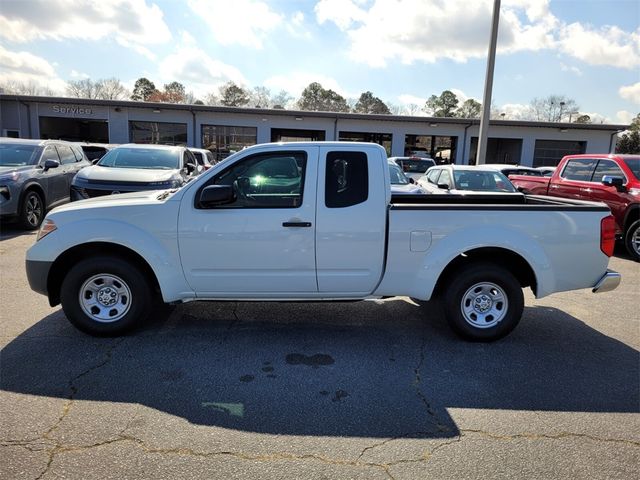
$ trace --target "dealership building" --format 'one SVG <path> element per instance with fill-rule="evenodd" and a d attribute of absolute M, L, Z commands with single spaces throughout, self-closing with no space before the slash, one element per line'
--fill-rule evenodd
<path fill-rule="evenodd" d="M 427 155 L 440 161 L 461 164 L 475 163 L 480 120 L 429 117 L 322 112 L 137 102 L 131 101 L 23 96 L 1 94 L 0 99 L 0 132 L 6 137 L 49 139 L 117 144 L 133 142 L 138 143 L 177 144 L 210 149 L 219 160 L 247 146 L 266 142 L 328 140 L 374 142 L 384 146 L 389 156 Z M 617 133 L 626 129 L 628 125 L 556 123 L 503 120 L 491 120 L 488 134 L 487 163 L 516 163 L 528 166 L 556 165 L 564 155 L 579 153 L 605 153 L 614 151 Z"/>

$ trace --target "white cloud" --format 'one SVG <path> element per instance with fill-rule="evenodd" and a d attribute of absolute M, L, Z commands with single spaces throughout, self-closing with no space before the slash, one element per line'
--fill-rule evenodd
<path fill-rule="evenodd" d="M 310 39 L 312 36 L 310 32 L 304 23 L 305 18 L 303 13 L 300 11 L 298 11 L 293 13 L 290 19 L 287 23 L 286 27 L 288 32 L 294 37 L 301 38 Z"/>
<path fill-rule="evenodd" d="M 89 75 L 83 72 L 79 72 L 75 70 L 71 70 L 70 74 L 71 78 L 76 79 L 86 79 L 90 77 Z"/>
<path fill-rule="evenodd" d="M 409 94 L 402 94 L 398 96 L 399 102 L 403 105 L 417 105 L 421 107 L 425 105 L 427 98 L 413 95 Z"/>
<path fill-rule="evenodd" d="M 316 18 L 319 23 L 332 22 L 339 28 L 346 32 L 351 43 L 349 53 L 351 58 L 374 67 L 383 67 L 390 59 L 397 59 L 406 64 L 417 61 L 432 63 L 444 57 L 462 63 L 471 58 L 482 58 L 486 56 L 491 18 L 491 2 L 487 0 L 471 2 L 464 0 L 375 0 L 368 8 L 359 6 L 352 1 L 323 0 L 316 5 Z M 558 22 L 546 9 L 546 2 L 518 1 L 506 3 L 502 10 L 499 37 L 499 51 L 506 52 L 525 50 L 535 50 L 548 47 L 552 41 L 551 32 Z M 529 10 L 535 23 L 517 14 Z"/>
<path fill-rule="evenodd" d="M 616 112 L 616 121 L 622 124 L 630 124 L 635 117 L 635 115 L 631 112 L 625 110 L 621 110 L 621 111 Z"/>
<path fill-rule="evenodd" d="M 185 84 L 187 90 L 193 91 L 195 95 L 201 97 L 213 91 L 226 82 L 232 81 L 239 85 L 247 85 L 247 81 L 241 72 L 235 67 L 224 63 L 209 56 L 205 51 L 194 45 L 188 43 L 179 45 L 174 52 L 165 57 L 159 64 L 159 72 L 163 83 L 168 83 L 172 81 L 178 81 Z"/>
<path fill-rule="evenodd" d="M 524 120 L 531 119 L 533 114 L 531 107 L 527 104 L 509 103 L 503 105 L 498 109 L 499 113 L 505 113 L 505 119 L 510 120 Z"/>
<path fill-rule="evenodd" d="M 560 33 L 559 46 L 560 51 L 591 65 L 605 65 L 630 69 L 640 67 L 640 29 L 635 32 L 626 32 L 615 26 L 605 26 L 597 30 L 579 23 L 573 23 L 562 28 Z"/>
<path fill-rule="evenodd" d="M 627 86 L 623 86 L 619 88 L 618 92 L 621 98 L 628 100 L 636 104 L 640 104 L 640 82 Z"/>
<path fill-rule="evenodd" d="M 444 58 L 459 62 L 475 58 L 485 58 L 488 44 L 493 2 L 489 0 L 373 0 L 369 2 L 350 0 L 320 0 L 315 7 L 316 19 L 320 25 L 331 22 L 346 33 L 350 43 L 348 54 L 353 60 L 374 67 L 385 67 L 390 60 L 397 60 L 405 64 L 417 62 L 432 63 Z M 553 15 L 549 8 L 549 0 L 507 0 L 502 2 L 498 43 L 498 53 L 505 54 L 523 51 L 538 51 L 544 49 L 553 49 L 591 65 L 606 65 L 624 68 L 636 68 L 640 63 L 640 29 L 635 32 L 627 32 L 615 26 L 605 26 L 598 29 L 578 23 L 566 24 Z M 571 71 L 579 75 L 577 67 L 567 67 Z"/>
<path fill-rule="evenodd" d="M 64 91 L 66 84 L 63 80 L 59 78 L 53 66 L 43 58 L 25 51 L 9 51 L 0 45 L 0 83 L 5 84 L 28 84 L 50 89 L 57 93 Z"/>
<path fill-rule="evenodd" d="M 155 45 L 165 43 L 171 39 L 171 34 L 163 18 L 162 10 L 155 4 L 148 5 L 145 0 L 102 0 L 98 2 L 87 0 L 32 0 L 28 1 L 3 1 L 0 15 L 0 37 L 13 42 L 21 43 L 39 39 L 63 40 L 68 39 L 97 40 L 112 36 L 119 44 L 130 47 L 143 54 L 151 53 L 143 45 Z"/>
<path fill-rule="evenodd" d="M 561 70 L 565 72 L 569 72 L 574 74 L 578 76 L 582 76 L 582 72 L 578 67 L 574 66 L 567 65 L 561 62 L 560 65 Z"/>
<path fill-rule="evenodd" d="M 284 19 L 283 15 L 273 12 L 267 3 L 257 0 L 190 0 L 189 5 L 193 12 L 209 25 L 211 33 L 217 42 L 223 45 L 238 44 L 247 47 L 258 49 L 263 48 L 263 42 L 269 32 L 280 26 Z"/>

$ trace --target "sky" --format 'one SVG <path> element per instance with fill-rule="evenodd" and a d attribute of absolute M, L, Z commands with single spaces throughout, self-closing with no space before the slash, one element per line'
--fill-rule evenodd
<path fill-rule="evenodd" d="M 177 80 L 200 99 L 230 80 L 249 88 L 265 86 L 275 93 L 283 89 L 296 98 L 310 82 L 318 82 L 348 98 L 356 98 L 367 90 L 388 103 L 406 109 L 421 107 L 429 96 L 450 89 L 461 99 L 482 99 L 493 1 L 489 0 L 182 0 L 0 0 L 0 83 L 27 82 L 64 92 L 65 81 L 117 77 L 130 89 L 138 78 L 145 76 L 159 86 Z M 640 0 L 502 0 L 492 103 L 508 118 L 519 119 L 532 99 L 559 93 L 575 100 L 581 114 L 589 114 L 595 122 L 628 123 L 640 110 Z"/>

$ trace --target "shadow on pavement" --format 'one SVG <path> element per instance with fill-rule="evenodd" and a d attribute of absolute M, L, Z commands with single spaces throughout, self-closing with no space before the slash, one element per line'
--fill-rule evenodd
<path fill-rule="evenodd" d="M 590 412 L 637 412 L 639 407 L 639 356 L 636 350 L 593 329 L 581 321 L 551 307 L 527 307 L 521 324 L 511 336 L 494 344 L 466 344 L 450 334 L 433 304 L 420 307 L 399 298 L 388 301 L 347 304 L 190 304 L 176 307 L 166 321 L 159 321 L 129 337 L 117 339 L 95 339 L 74 331 L 60 311 L 45 318 L 7 345 L 1 353 L 3 390 L 33 395 L 66 398 L 97 401 L 138 403 L 185 419 L 194 424 L 218 426 L 252 432 L 320 436 L 385 437 L 403 436 L 419 438 L 456 436 L 459 430 L 447 412 L 447 408 L 500 409 Z"/>
<path fill-rule="evenodd" d="M 0 224 L 0 241 L 14 238 L 25 235 L 34 235 L 34 242 L 36 233 L 37 235 L 37 230 L 26 230 L 14 221 L 7 221 L 3 220 Z"/>

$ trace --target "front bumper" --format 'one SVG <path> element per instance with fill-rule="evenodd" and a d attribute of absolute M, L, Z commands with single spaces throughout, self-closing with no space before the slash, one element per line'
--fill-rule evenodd
<path fill-rule="evenodd" d="M 38 293 L 48 296 L 48 291 L 47 287 L 49 272 L 53 262 L 43 261 L 26 260 L 26 272 L 28 281 L 31 289 Z"/>
<path fill-rule="evenodd" d="M 602 293 L 614 290 L 618 287 L 620 283 L 622 278 L 620 274 L 612 270 L 608 270 L 600 279 L 592 289 L 592 293 Z"/>

